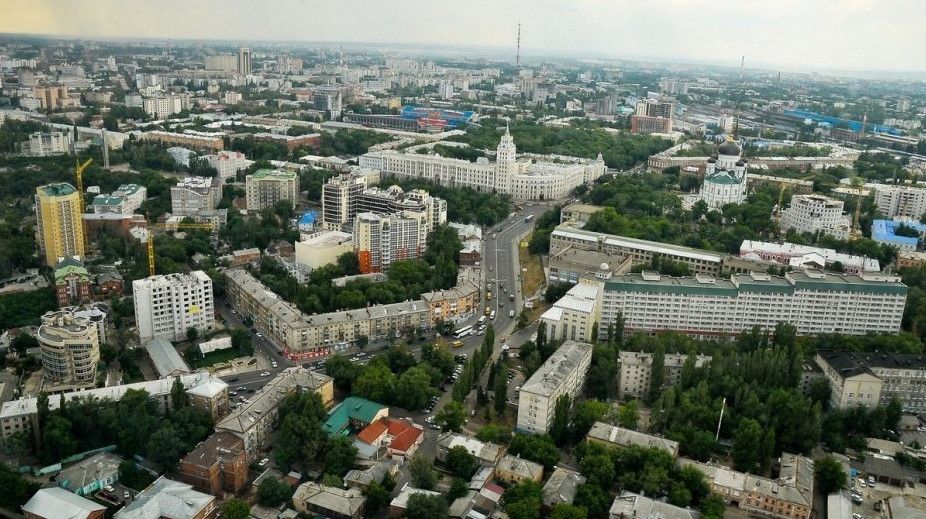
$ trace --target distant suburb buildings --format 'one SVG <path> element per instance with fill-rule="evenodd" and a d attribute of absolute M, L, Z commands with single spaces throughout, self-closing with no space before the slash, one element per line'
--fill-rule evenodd
<path fill-rule="evenodd" d="M 627 331 L 655 332 L 661 330 L 675 330 L 698 337 L 711 337 L 736 335 L 755 326 L 768 330 L 781 321 L 795 325 L 798 334 L 840 333 L 851 335 L 862 335 L 872 332 L 895 333 L 899 331 L 908 289 L 897 277 L 876 275 L 843 275 L 813 271 L 794 271 L 782 277 L 755 272 L 732 275 L 730 281 L 702 274 L 691 277 L 675 278 L 648 272 L 617 277 L 604 283 L 599 337 L 606 337 L 608 328 L 622 314 Z"/>
<path fill-rule="evenodd" d="M 65 183 L 43 185 L 36 189 L 35 202 L 35 212 L 37 221 L 36 236 L 40 254 L 44 256 L 45 264 L 53 268 L 61 258 L 76 256 L 83 259 L 85 252 L 85 240 L 81 215 L 82 205 L 81 195 L 72 185 Z"/>
<path fill-rule="evenodd" d="M 172 341 L 186 340 L 188 330 L 193 328 L 202 333 L 210 331 L 214 324 L 214 304 L 212 280 L 202 271 L 194 271 L 189 274 L 176 273 L 164 275 L 159 275 L 133 281 L 134 304 L 137 329 L 142 343 L 154 338 L 162 338 Z"/>
<path fill-rule="evenodd" d="M 423 178 L 446 186 L 466 187 L 483 192 L 495 192 L 509 195 L 518 200 L 553 200 L 565 198 L 578 186 L 592 182 L 605 173 L 606 167 L 600 155 L 596 160 L 573 159 L 568 163 L 548 161 L 536 162 L 528 160 L 518 161 L 515 144 L 507 128 L 497 148 L 495 164 L 483 158 L 471 163 L 466 160 L 447 158 L 432 154 L 403 153 L 392 150 L 373 152 L 360 156 L 360 166 L 380 170 L 383 174 L 409 178 Z"/>
<path fill-rule="evenodd" d="M 556 402 L 560 397 L 565 395 L 574 399 L 582 389 L 591 360 L 593 347 L 590 343 L 566 340 L 523 385 L 519 394 L 517 430 L 526 433 L 544 434 L 548 431 L 554 417 Z"/>

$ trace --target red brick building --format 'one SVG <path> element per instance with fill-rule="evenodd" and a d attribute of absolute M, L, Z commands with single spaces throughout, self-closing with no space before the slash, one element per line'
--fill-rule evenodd
<path fill-rule="evenodd" d="M 220 497 L 225 492 L 235 494 L 241 491 L 245 486 L 248 473 L 247 455 L 245 451 L 243 440 L 231 433 L 219 431 L 215 433 L 200 444 L 191 452 L 180 461 L 179 469 L 182 481 L 191 485 L 198 490 Z"/>

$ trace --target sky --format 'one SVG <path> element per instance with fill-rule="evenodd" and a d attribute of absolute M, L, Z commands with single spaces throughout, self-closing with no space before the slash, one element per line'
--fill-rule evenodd
<path fill-rule="evenodd" d="M 802 71 L 825 70 L 926 71 L 926 0 L 409 0 L 0 0 L 0 33 L 46 34 L 73 37 L 109 37 L 231 40 L 243 44 L 258 40 L 395 43 L 501 47 L 514 50 L 518 21 L 522 23 L 522 49 L 525 54 L 541 54 L 546 51 L 581 57 L 587 56 L 695 61 L 738 66 L 743 54 L 749 67 L 779 66 Z"/>

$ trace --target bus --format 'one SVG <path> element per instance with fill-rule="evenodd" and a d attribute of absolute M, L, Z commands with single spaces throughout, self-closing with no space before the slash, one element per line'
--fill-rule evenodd
<path fill-rule="evenodd" d="M 529 222 L 535 217 L 532 214 L 525 217 L 525 222 Z"/>
<path fill-rule="evenodd" d="M 454 335 L 456 339 L 460 339 L 470 334 L 473 330 L 472 326 L 466 326 L 459 329 L 455 330 Z"/>

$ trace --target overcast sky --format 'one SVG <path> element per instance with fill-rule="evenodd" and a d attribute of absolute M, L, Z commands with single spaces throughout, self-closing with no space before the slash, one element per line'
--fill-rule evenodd
<path fill-rule="evenodd" d="M 588 54 L 707 61 L 738 66 L 741 55 L 746 55 L 747 65 L 790 65 L 804 70 L 820 69 L 926 71 L 926 0 L 441 0 L 0 0 L 0 32 L 50 34 L 83 37 L 191 38 L 241 41 L 273 40 L 419 43 L 508 47 L 513 51 L 518 21 L 523 22 L 522 47 L 533 53 L 546 50 L 583 56 Z"/>

